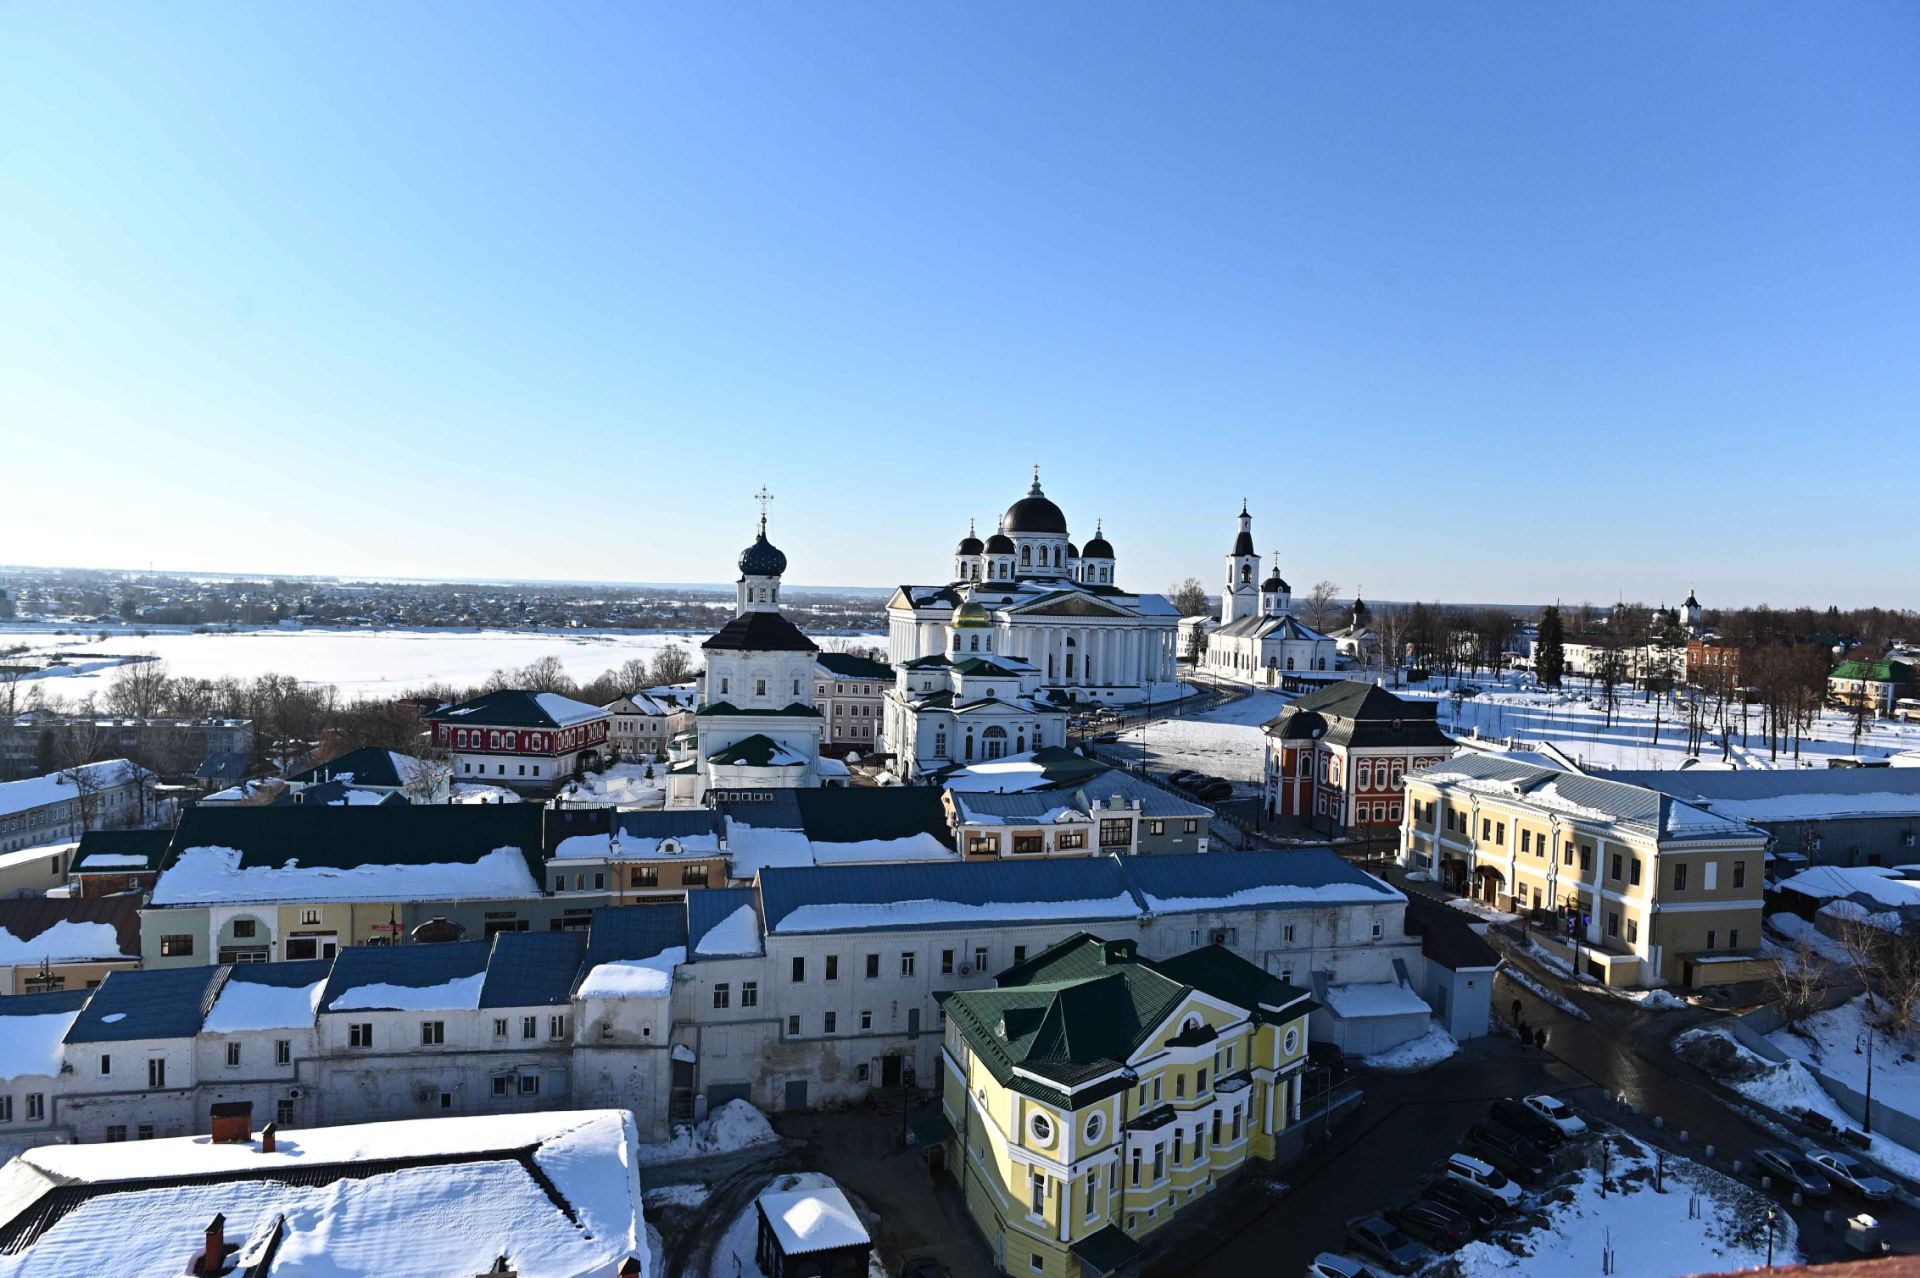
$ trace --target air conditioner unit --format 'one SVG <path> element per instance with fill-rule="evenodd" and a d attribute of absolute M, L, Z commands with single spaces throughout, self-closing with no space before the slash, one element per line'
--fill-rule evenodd
<path fill-rule="evenodd" d="M 970 964 L 961 964 L 958 970 L 958 974 L 962 976 L 970 976 L 973 970 Z"/>
<path fill-rule="evenodd" d="M 302 1098 L 304 1094 L 303 1089 L 296 1087 L 288 1090 L 287 1097 L 291 1100 L 298 1100 Z"/>

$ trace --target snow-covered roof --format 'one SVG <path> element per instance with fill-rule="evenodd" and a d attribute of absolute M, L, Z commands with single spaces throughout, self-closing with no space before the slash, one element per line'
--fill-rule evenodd
<path fill-rule="evenodd" d="M 352 902 L 520 899 L 542 895 L 521 848 L 501 846 L 471 862 L 440 862 L 394 865 L 302 866 L 297 858 L 289 858 L 283 865 L 242 866 L 242 852 L 227 846 L 186 847 L 159 876 L 150 901 L 155 906 L 253 902 Z"/>
<path fill-rule="evenodd" d="M 197 1252 L 208 1220 L 223 1213 L 236 1269 L 285 1278 L 324 1271 L 335 1278 L 385 1278 L 402 1270 L 419 1278 L 473 1278 L 506 1254 L 521 1278 L 574 1278 L 613 1274 L 630 1255 L 648 1265 L 634 1121 L 624 1110 L 582 1110 L 367 1124 L 280 1133 L 274 1153 L 262 1153 L 257 1142 L 215 1144 L 203 1136 L 111 1145 L 59 1145 L 29 1150 L 0 1172 L 0 1230 L 44 1208 L 48 1195 L 59 1192 L 65 1209 L 34 1229 L 25 1245 L 0 1261 L 6 1276 L 152 1272 L 154 1255 Z"/>
<path fill-rule="evenodd" d="M 785 1255 L 794 1256 L 841 1248 L 870 1246 L 870 1236 L 842 1191 L 834 1185 L 761 1194 L 757 1203 Z"/>
<path fill-rule="evenodd" d="M 1414 774 L 1423 783 L 1443 784 L 1598 824 L 1607 825 L 1662 842 L 1745 840 L 1764 841 L 1767 834 L 1742 820 L 1726 816 L 1644 785 L 1529 765 L 1506 756 L 1462 754 Z"/>
<path fill-rule="evenodd" d="M 594 965 L 581 980 L 576 992 L 578 998 L 621 999 L 639 998 L 664 999 L 670 996 L 675 968 L 687 960 L 685 946 L 676 946 L 650 958 L 613 960 Z"/>
<path fill-rule="evenodd" d="M 1920 906 L 1920 880 L 1903 877 L 1898 871 L 1887 867 L 1871 866 L 1849 867 L 1828 865 L 1811 867 L 1788 878 L 1779 885 L 1779 889 L 1822 900 L 1862 898 L 1890 907 Z"/>
<path fill-rule="evenodd" d="M 1725 817 L 1754 822 L 1920 816 L 1920 771 L 1885 769 L 1779 769 L 1639 771 L 1609 774 L 1609 778 L 1651 787 L 1698 803 Z"/>
<path fill-rule="evenodd" d="M 730 957 L 759 955 L 762 951 L 759 919 L 751 902 L 737 906 L 699 936 L 694 951 L 700 957 Z"/>
<path fill-rule="evenodd" d="M 62 920 L 29 937 L 22 937 L 0 925 L 0 966 L 33 965 L 45 961 L 57 964 L 104 960 L 120 960 L 139 957 L 137 953 L 128 954 L 122 946 L 117 927 L 105 922 Z"/>
<path fill-rule="evenodd" d="M 28 1076 L 58 1076 L 62 1062 L 62 1043 L 86 1001 L 89 991 L 77 990 L 0 997 L 0 1080 L 11 1080 Z"/>
<path fill-rule="evenodd" d="M 1432 1011 L 1427 1003 L 1413 990 L 1396 982 L 1374 982 L 1328 986 L 1325 992 L 1325 1000 L 1333 1014 L 1342 1019 L 1352 1019 L 1416 1014 L 1426 1016 Z"/>
<path fill-rule="evenodd" d="M 311 960 L 292 963 L 237 965 L 221 988 L 201 1027 L 212 1034 L 281 1029 L 309 1028 L 314 1025 L 330 966 L 327 960 Z"/>
<path fill-rule="evenodd" d="M 129 761 L 122 758 L 81 765 L 77 768 L 9 782 L 0 782 L 0 816 L 10 815 L 73 799 L 81 792 L 76 779 L 92 787 L 94 791 L 127 783 L 139 775 L 141 770 Z"/>

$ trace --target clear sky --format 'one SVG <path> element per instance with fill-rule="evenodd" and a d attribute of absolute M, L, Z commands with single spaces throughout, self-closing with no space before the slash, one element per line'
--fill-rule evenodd
<path fill-rule="evenodd" d="M 766 483 L 794 583 L 875 585 L 942 578 L 970 515 L 988 529 L 1038 464 L 1081 540 L 1102 516 L 1125 583 L 1156 590 L 1190 573 L 1214 584 L 1243 495 L 1296 590 L 1324 577 L 1384 599 L 1670 601 L 1920 604 L 1920 5 L 1795 3 L 1587 4 L 91 4 L 0 4 L 0 562 L 426 576 L 727 580 Z"/>

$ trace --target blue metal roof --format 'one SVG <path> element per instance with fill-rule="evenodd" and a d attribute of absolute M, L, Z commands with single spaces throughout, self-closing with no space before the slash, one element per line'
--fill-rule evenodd
<path fill-rule="evenodd" d="M 84 989 L 51 991 L 0 997 L 0 1018 L 11 1016 L 37 1016 L 75 1011 L 85 1006 L 94 990 Z"/>
<path fill-rule="evenodd" d="M 1142 896 L 1160 900 L 1159 911 L 1168 912 L 1167 901 L 1207 902 L 1188 907 L 1195 911 L 1228 908 L 1307 908 L 1377 895 L 1383 902 L 1402 898 L 1400 891 L 1356 867 L 1328 848 L 1306 848 L 1281 851 L 1221 852 L 1129 857 L 1122 859 L 1123 872 Z"/>
<path fill-rule="evenodd" d="M 200 967 L 114 971 L 107 975 L 63 1039 L 68 1044 L 195 1037 L 229 969 L 212 965 Z"/>
<path fill-rule="evenodd" d="M 723 801 L 716 803 L 716 810 L 725 817 L 739 824 L 755 827 L 800 830 L 805 828 L 797 791 L 792 789 L 764 788 L 752 791 L 753 798 Z"/>
<path fill-rule="evenodd" d="M 588 936 L 582 931 L 549 931 L 545 932 L 502 932 L 494 937 L 479 1002 L 481 1008 L 542 1006 L 568 1003 L 579 974 Z"/>
<path fill-rule="evenodd" d="M 695 957 L 699 944 L 711 930 L 732 916 L 743 906 L 752 907 L 757 905 L 757 894 L 752 887 L 714 888 L 691 891 L 687 894 L 687 943 L 689 960 Z"/>
<path fill-rule="evenodd" d="M 333 966 L 333 959 L 312 959 L 269 963 L 233 965 L 228 979 L 229 983 L 253 984 L 288 989 L 305 987 L 326 979 Z"/>
<path fill-rule="evenodd" d="M 670 904 L 603 907 L 595 910 L 584 958 L 578 969 L 582 977 L 601 963 L 651 958 L 669 949 L 687 945 L 687 911 L 679 901 Z"/>
<path fill-rule="evenodd" d="M 330 1012 L 334 1000 L 349 990 L 368 985 L 381 984 L 418 988 L 445 984 L 453 980 L 478 974 L 486 969 L 491 943 L 481 940 L 385 947 L 379 946 L 346 947 L 339 951 L 323 994 L 320 1012 Z"/>
<path fill-rule="evenodd" d="M 807 905 L 848 904 L 890 904 L 905 901 L 942 901 L 975 906 L 1014 902 L 1035 905 L 1030 922 L 1046 921 L 1048 902 L 1106 901 L 1125 894 L 1133 897 L 1136 909 L 1145 909 L 1114 857 L 1079 857 L 1046 861 L 952 862 L 768 868 L 760 874 L 761 901 L 767 931 L 776 931 L 791 912 Z M 877 929 L 896 930 L 900 925 L 877 918 Z M 941 927 L 948 923 L 931 922 L 912 926 Z M 1201 857 L 1179 857 L 1166 860 L 1197 860 Z"/>

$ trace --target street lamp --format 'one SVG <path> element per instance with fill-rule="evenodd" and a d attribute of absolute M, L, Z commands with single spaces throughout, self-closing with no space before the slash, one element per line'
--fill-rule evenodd
<path fill-rule="evenodd" d="M 1874 1031 L 1869 1028 L 1857 1034 L 1855 1051 L 1857 1056 L 1863 1054 L 1863 1044 L 1866 1061 L 1866 1099 L 1863 1128 L 1866 1134 L 1871 1135 L 1872 1129 L 1872 1090 Z"/>
<path fill-rule="evenodd" d="M 1774 1234 L 1777 1214 L 1777 1207 L 1769 1205 L 1766 1212 L 1767 1240 L 1767 1253 L 1766 1268 L 1773 1269 Z"/>

